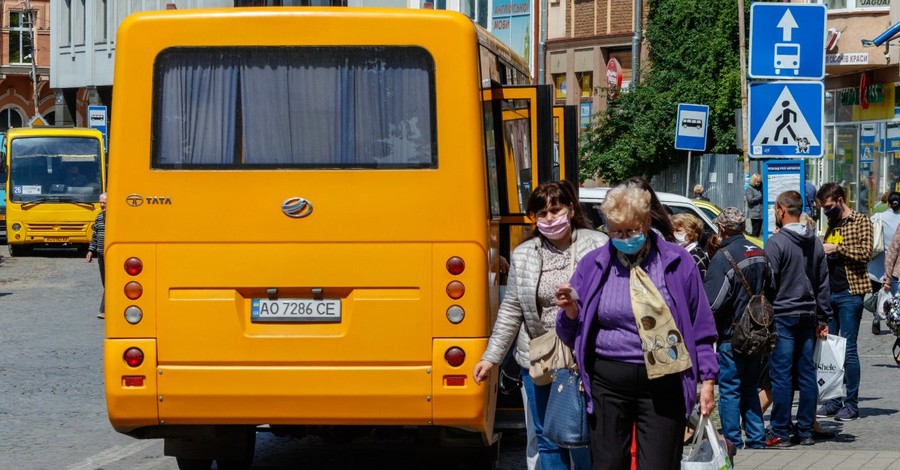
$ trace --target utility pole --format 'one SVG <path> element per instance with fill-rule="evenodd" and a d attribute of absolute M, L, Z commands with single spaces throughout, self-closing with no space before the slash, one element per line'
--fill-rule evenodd
<path fill-rule="evenodd" d="M 36 44 L 36 33 L 35 35 L 36 22 L 35 13 L 32 9 L 30 0 L 25 0 L 26 13 L 25 17 L 29 20 L 28 33 L 30 37 L 31 49 L 31 76 L 33 87 L 33 99 L 34 115 L 35 117 L 39 115 L 38 89 L 38 78 L 36 70 L 37 51 Z"/>
<path fill-rule="evenodd" d="M 747 94 L 746 48 L 745 35 L 745 15 L 744 0 L 737 0 L 738 11 L 739 39 L 740 76 L 741 98 L 741 139 L 745 178 L 749 173 L 750 169 L 749 160 L 749 141 Z"/>

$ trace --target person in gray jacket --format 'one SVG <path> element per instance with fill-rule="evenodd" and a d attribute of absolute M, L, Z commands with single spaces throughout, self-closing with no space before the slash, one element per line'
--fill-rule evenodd
<path fill-rule="evenodd" d="M 590 229 L 590 224 L 583 214 L 575 191 L 569 182 L 544 182 L 531 193 L 526 206 L 527 214 L 535 221 L 536 235 L 525 241 L 513 251 L 507 287 L 486 350 L 474 368 L 473 377 L 477 384 L 488 379 L 492 369 L 500 363 L 516 338 L 515 359 L 522 368 L 523 399 L 526 403 L 527 422 L 536 437 L 541 470 L 569 469 L 586 470 L 591 468 L 590 449 L 565 449 L 557 446 L 543 436 L 544 416 L 549 398 L 551 385 L 535 385 L 529 374 L 529 341 L 555 329 L 557 310 L 555 299 L 556 285 L 569 280 L 579 260 L 587 253 L 605 244 L 609 240 L 605 234 Z"/>
<path fill-rule="evenodd" d="M 753 174 L 749 180 L 749 185 L 745 191 L 745 197 L 748 209 L 748 217 L 751 221 L 751 235 L 754 237 L 759 237 L 761 232 L 762 224 L 762 177 L 758 174 Z"/>

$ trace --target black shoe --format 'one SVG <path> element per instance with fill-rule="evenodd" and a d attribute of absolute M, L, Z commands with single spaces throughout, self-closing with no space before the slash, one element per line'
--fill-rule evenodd
<path fill-rule="evenodd" d="M 881 331 L 880 322 L 881 321 L 873 320 L 871 328 L 872 332 L 872 334 L 876 335 L 880 335 L 880 329 Z"/>
<path fill-rule="evenodd" d="M 829 431 L 824 431 L 820 432 L 814 430 L 812 436 L 812 440 L 829 440 L 834 439 L 837 435 L 837 433 Z"/>
<path fill-rule="evenodd" d="M 800 440 L 799 444 L 803 446 L 810 446 L 815 444 L 814 438 L 812 437 L 805 437 Z"/>
<path fill-rule="evenodd" d="M 794 444 L 791 442 L 789 438 L 785 439 L 780 438 L 776 437 L 771 441 L 767 442 L 767 448 L 788 448 L 793 447 Z"/>

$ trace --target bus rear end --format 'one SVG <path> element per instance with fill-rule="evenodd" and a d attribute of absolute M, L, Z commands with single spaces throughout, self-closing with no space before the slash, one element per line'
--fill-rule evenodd
<path fill-rule="evenodd" d="M 99 197 L 105 186 L 105 173 L 103 139 L 102 134 L 96 129 L 35 127 L 11 129 L 5 134 L 3 148 L 8 171 L 8 185 L 6 199 L 6 229 L 10 254 L 14 256 L 27 253 L 34 247 L 57 247 L 74 246 L 85 249 L 91 240 L 93 223 L 99 211 Z"/>
<path fill-rule="evenodd" d="M 410 11 L 339 9 L 252 9 L 150 13 L 129 17 L 119 29 L 112 131 L 111 180 L 106 230 L 107 298 L 105 381 L 109 418 L 116 429 L 135 437 L 166 437 L 166 452 L 181 459 L 242 458 L 256 426 L 359 425 L 422 426 L 471 431 L 483 445 L 494 442 L 491 411 L 495 383 L 475 385 L 468 374 L 484 349 L 498 292 L 486 189 L 475 31 L 469 19 L 455 14 L 423 14 Z"/>

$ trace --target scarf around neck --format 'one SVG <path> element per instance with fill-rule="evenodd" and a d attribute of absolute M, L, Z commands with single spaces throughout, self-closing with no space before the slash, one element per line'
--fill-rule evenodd
<path fill-rule="evenodd" d="M 683 337 L 678 329 L 671 312 L 663 297 L 646 272 L 640 266 L 649 250 L 645 249 L 633 263 L 621 252 L 617 253 L 620 263 L 630 271 L 629 288 L 632 308 L 642 345 L 642 352 L 649 379 L 654 379 L 686 370 L 692 367 L 691 359 L 686 349 Z"/>

